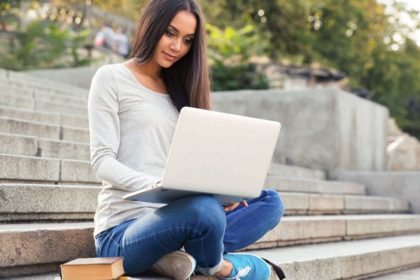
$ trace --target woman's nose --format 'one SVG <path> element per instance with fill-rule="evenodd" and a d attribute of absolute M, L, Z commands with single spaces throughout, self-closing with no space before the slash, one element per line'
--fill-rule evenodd
<path fill-rule="evenodd" d="M 179 51 L 181 47 L 181 41 L 179 40 L 174 40 L 171 45 L 171 48 L 174 50 Z"/>

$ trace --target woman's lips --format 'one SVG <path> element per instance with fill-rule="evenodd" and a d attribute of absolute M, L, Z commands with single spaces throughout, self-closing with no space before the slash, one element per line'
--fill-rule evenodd
<path fill-rule="evenodd" d="M 175 61 L 177 57 L 169 54 L 165 52 L 163 52 L 165 58 L 170 61 Z"/>

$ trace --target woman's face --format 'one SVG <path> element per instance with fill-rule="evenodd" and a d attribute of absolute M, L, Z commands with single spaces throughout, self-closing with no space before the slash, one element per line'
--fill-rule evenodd
<path fill-rule="evenodd" d="M 191 13 L 187 11 L 179 11 L 176 15 L 172 20 L 157 45 L 153 58 L 157 64 L 164 68 L 169 68 L 177 61 L 187 54 L 190 49 L 193 40 L 197 22 L 195 16 Z"/>

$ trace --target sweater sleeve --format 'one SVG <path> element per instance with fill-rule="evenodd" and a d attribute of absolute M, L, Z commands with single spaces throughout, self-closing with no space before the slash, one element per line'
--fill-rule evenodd
<path fill-rule="evenodd" d="M 117 154 L 120 143 L 120 125 L 118 112 L 119 108 L 117 87 L 116 82 L 111 71 L 107 66 L 102 66 L 95 74 L 93 78 L 89 94 L 88 103 L 88 109 L 90 140 L 91 164 L 93 172 L 98 179 L 105 181 L 116 187 L 129 192 L 141 189 L 152 185 L 156 183 L 159 179 L 149 175 L 132 169 L 117 160 Z"/>

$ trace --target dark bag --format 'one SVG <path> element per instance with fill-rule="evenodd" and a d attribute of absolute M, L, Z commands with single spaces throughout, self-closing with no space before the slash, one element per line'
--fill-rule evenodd
<path fill-rule="evenodd" d="M 263 258 L 264 262 L 265 261 L 270 265 L 271 265 L 274 271 L 277 275 L 280 280 L 285 279 L 286 277 L 282 269 L 277 265 L 268 260 Z"/>

